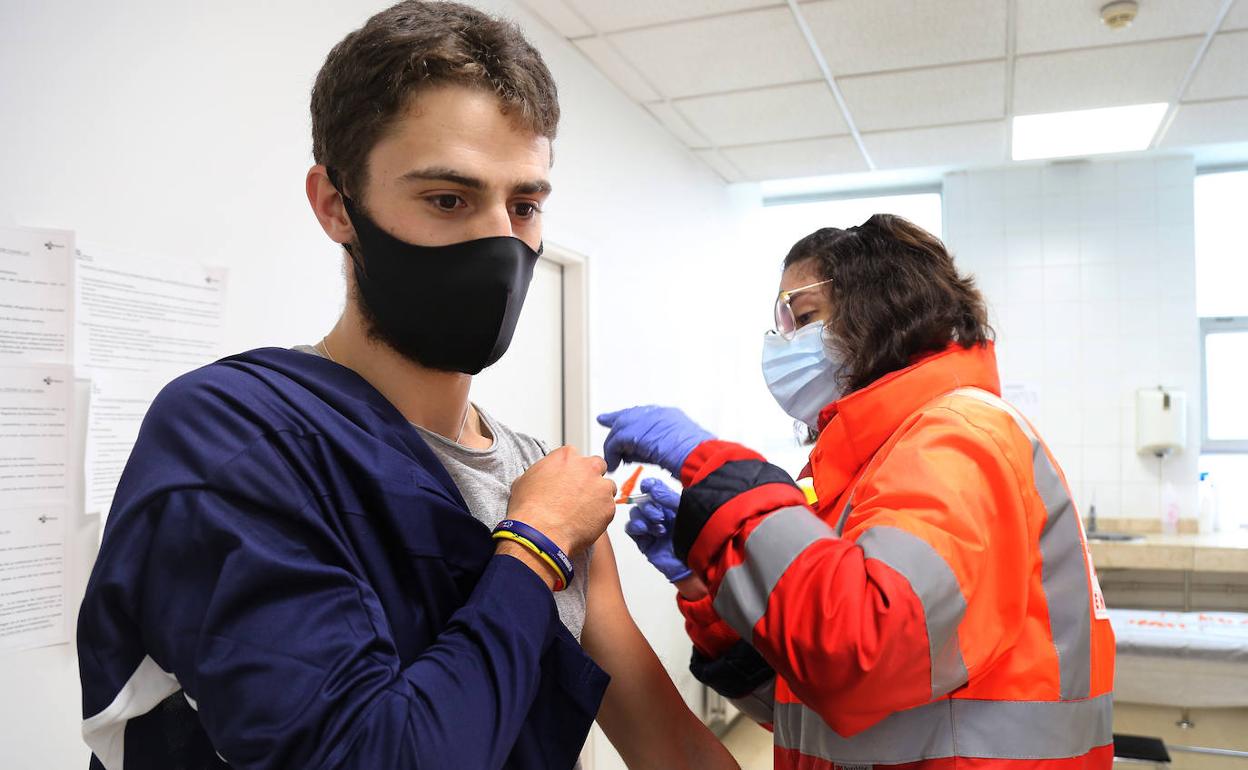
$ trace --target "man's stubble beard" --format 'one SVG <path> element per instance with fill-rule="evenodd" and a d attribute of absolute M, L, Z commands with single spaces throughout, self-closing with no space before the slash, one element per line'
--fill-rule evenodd
<path fill-rule="evenodd" d="M 425 362 L 411 346 L 406 345 L 385 330 L 378 320 L 376 315 L 364 296 L 354 272 L 357 268 L 356 259 L 364 260 L 364 254 L 357 239 L 350 244 L 349 263 L 344 272 L 351 271 L 343 276 L 350 287 L 350 298 L 358 309 L 368 339 L 385 346 L 397 353 L 408 361 L 426 369 L 450 372 L 450 370 L 433 366 Z"/>

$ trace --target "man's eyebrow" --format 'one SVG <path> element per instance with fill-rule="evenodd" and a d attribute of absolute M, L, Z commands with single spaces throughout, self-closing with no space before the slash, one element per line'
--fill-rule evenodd
<path fill-rule="evenodd" d="M 448 167 L 428 167 L 409 171 L 399 178 L 403 181 L 444 181 L 474 190 L 484 190 L 487 186 L 483 180 L 468 175 Z M 552 190 L 552 185 L 548 180 L 538 179 L 517 183 L 512 190 L 512 194 L 530 195 L 549 194 Z"/>
<path fill-rule="evenodd" d="M 430 167 L 409 171 L 400 178 L 403 181 L 445 181 L 475 190 L 483 190 L 486 186 L 482 180 L 464 174 L 453 169 L 445 167 Z"/>
<path fill-rule="evenodd" d="M 552 190 L 552 186 L 549 181 L 542 179 L 518 183 L 513 189 L 514 194 L 530 195 L 549 194 Z"/>

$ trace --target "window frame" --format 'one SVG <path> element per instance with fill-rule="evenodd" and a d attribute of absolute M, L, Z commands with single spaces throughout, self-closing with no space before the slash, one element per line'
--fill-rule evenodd
<path fill-rule="evenodd" d="M 1215 454 L 1248 454 L 1248 437 L 1243 439 L 1215 440 L 1209 438 L 1208 423 L 1208 378 L 1207 339 L 1212 334 L 1235 332 L 1248 332 L 1248 316 L 1200 317 L 1201 379 L 1201 425 L 1202 453 Z"/>

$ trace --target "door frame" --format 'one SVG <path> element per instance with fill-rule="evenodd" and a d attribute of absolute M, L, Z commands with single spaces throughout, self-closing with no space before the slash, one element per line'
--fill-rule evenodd
<path fill-rule="evenodd" d="M 547 242 L 541 257 L 562 268 L 561 290 L 563 402 L 562 408 L 563 428 L 563 443 L 573 445 L 583 454 L 590 454 L 589 439 L 590 435 L 589 362 L 588 258 L 580 253 L 555 243 Z"/>

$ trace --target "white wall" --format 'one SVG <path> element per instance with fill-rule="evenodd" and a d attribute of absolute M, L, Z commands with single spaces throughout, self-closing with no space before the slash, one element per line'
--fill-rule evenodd
<path fill-rule="evenodd" d="M 1099 517 L 1158 517 L 1172 494 L 1185 518 L 1196 516 L 1200 402 L 1193 224 L 1193 162 L 1188 156 L 1026 166 L 950 174 L 944 185 L 945 237 L 959 265 L 975 274 L 991 305 L 1003 379 L 1038 384 L 1043 398 L 1037 424 L 1067 474 L 1083 513 L 1094 499 Z M 1135 391 L 1163 384 L 1186 391 L 1188 398 L 1188 446 L 1182 454 L 1162 461 L 1138 456 L 1135 450 Z"/>
<path fill-rule="evenodd" d="M 303 174 L 311 162 L 307 102 L 312 79 L 330 47 L 384 3 L 280 1 L 205 5 L 178 0 L 135 0 L 120 4 L 7 0 L 0 7 L 0 169 L 0 223 L 72 227 L 83 241 L 112 249 L 226 265 L 231 269 L 226 350 L 307 342 L 326 332 L 341 307 L 340 252 L 324 238 L 303 197 Z M 564 118 L 555 149 L 554 196 L 547 208 L 547 238 L 589 256 L 591 274 L 591 400 L 596 411 L 652 400 L 682 404 L 713 430 L 743 406 L 733 397 L 738 380 L 758 374 L 732 364 L 738 340 L 717 309 L 735 301 L 733 273 L 741 265 L 734 234 L 738 205 L 724 185 L 595 70 L 575 49 L 505 0 L 481 4 L 519 17 L 544 53 L 559 83 Z M 79 701 L 74 650 L 67 646 L 11 655 L 0 661 L 0 750 L 6 770 L 83 767 L 86 759 L 78 737 Z M 619 531 L 612 530 L 631 607 L 645 631 L 687 693 L 696 692 L 686 671 L 688 646 L 675 614 L 670 590 Z M 70 603 L 76 606 L 95 547 L 92 519 L 76 518 L 71 554 L 78 566 Z"/>

